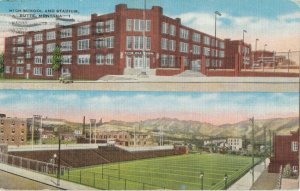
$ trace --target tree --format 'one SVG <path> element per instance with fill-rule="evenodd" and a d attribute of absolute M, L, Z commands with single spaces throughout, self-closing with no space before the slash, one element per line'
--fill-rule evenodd
<path fill-rule="evenodd" d="M 59 71 L 60 67 L 61 69 L 62 58 L 61 51 L 59 47 L 56 47 L 54 50 L 52 56 L 53 54 L 52 63 L 52 69 L 55 71 Z"/>
<path fill-rule="evenodd" d="M 292 175 L 292 169 L 290 165 L 291 164 L 287 164 L 287 166 L 286 164 L 283 170 L 283 177 L 288 178 Z"/>
<path fill-rule="evenodd" d="M 0 53 L 0 72 L 1 76 L 4 71 L 4 53 Z"/>

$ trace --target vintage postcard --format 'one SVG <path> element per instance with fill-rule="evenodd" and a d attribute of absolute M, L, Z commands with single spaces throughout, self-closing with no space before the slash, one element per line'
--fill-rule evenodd
<path fill-rule="evenodd" d="M 185 0 L 54 0 L 50 1 L 34 0 L 0 0 L 0 189 L 39 190 L 43 189 L 90 190 L 238 190 L 299 190 L 299 137 L 300 5 L 300 0 Z"/>

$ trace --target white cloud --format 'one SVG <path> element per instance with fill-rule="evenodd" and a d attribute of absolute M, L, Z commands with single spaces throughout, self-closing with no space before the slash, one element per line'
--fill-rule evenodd
<path fill-rule="evenodd" d="M 258 46 L 258 49 L 262 49 L 264 44 L 268 44 L 267 48 L 272 51 L 288 51 L 289 49 L 294 50 L 299 50 L 300 34 L 299 30 L 300 26 L 299 19 L 300 19 L 300 15 L 299 11 L 294 13 L 287 14 L 285 15 L 281 15 L 276 18 L 270 19 L 254 17 L 235 17 L 231 15 L 226 13 L 222 13 L 222 16 L 217 18 L 217 36 L 223 38 L 242 39 L 243 29 L 247 30 L 247 33 L 245 35 L 245 41 L 254 45 L 255 39 L 258 38 L 260 39 Z M 183 24 L 190 27 L 209 34 L 214 36 L 214 22 L 215 22 L 213 14 L 194 12 L 186 13 L 174 16 L 172 17 L 174 18 L 178 17 L 181 18 Z"/>

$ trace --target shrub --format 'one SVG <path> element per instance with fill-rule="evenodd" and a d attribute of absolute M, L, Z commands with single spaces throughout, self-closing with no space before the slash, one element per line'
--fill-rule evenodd
<path fill-rule="evenodd" d="M 288 165 L 284 165 L 286 166 L 284 167 L 282 176 L 285 178 L 291 177 L 292 173 L 292 169 L 290 165 L 291 164 L 286 164 Z"/>

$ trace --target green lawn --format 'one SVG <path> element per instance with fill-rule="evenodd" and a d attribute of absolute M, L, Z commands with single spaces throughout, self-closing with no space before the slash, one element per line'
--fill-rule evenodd
<path fill-rule="evenodd" d="M 119 190 L 166 189 L 183 190 L 187 189 L 192 190 L 200 190 L 201 188 L 200 172 L 204 171 L 203 188 L 207 190 L 215 190 L 224 189 L 225 185 L 224 177 L 225 173 L 228 175 L 227 185 L 230 185 L 250 169 L 252 161 L 250 157 L 246 157 L 230 155 L 212 154 L 191 154 L 187 155 L 175 156 L 141 160 L 110 164 L 83 168 L 74 169 L 64 173 L 62 178 L 70 181 L 79 183 L 101 189 Z M 255 162 L 259 162 L 258 157 Z"/>

